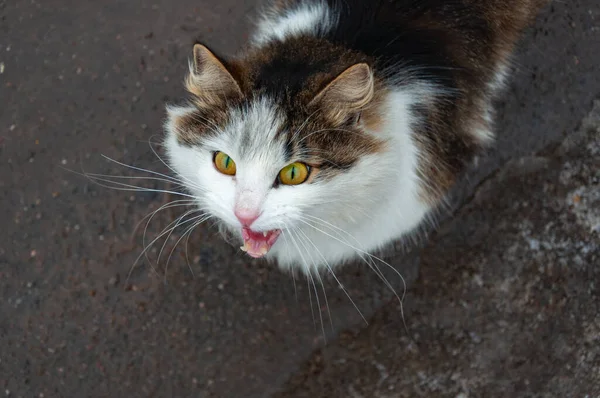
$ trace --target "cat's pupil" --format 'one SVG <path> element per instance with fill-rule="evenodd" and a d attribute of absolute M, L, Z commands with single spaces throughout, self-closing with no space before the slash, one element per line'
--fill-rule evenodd
<path fill-rule="evenodd" d="M 291 169 L 291 175 L 290 173 L 291 180 L 294 180 L 295 176 L 295 169 L 294 165 Z"/>
<path fill-rule="evenodd" d="M 230 162 L 230 158 L 228 157 L 226 157 L 225 162 L 225 168 L 227 169 L 229 166 Z"/>

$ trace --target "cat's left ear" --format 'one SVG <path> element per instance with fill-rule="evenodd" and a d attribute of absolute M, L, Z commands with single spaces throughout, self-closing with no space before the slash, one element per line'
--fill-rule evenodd
<path fill-rule="evenodd" d="M 242 92 L 238 83 L 222 62 L 205 46 L 201 44 L 195 44 L 193 50 L 193 60 L 190 64 L 190 71 L 185 82 L 186 89 L 196 97 L 196 103 L 203 107 L 207 107 L 224 104 L 229 99 L 242 97 Z"/>
<path fill-rule="evenodd" d="M 359 63 L 348 68 L 338 76 L 316 95 L 310 104 L 320 106 L 329 118 L 336 124 L 342 124 L 351 116 L 359 112 L 370 103 L 374 96 L 374 77 L 371 69 L 366 63 Z"/>

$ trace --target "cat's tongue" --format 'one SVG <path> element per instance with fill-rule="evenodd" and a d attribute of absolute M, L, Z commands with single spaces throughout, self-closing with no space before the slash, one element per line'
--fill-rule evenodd
<path fill-rule="evenodd" d="M 266 255 L 278 238 L 282 230 L 274 230 L 263 232 L 255 232 L 248 228 L 242 228 L 242 237 L 244 241 L 244 245 L 240 248 L 252 257 L 259 258 Z"/>

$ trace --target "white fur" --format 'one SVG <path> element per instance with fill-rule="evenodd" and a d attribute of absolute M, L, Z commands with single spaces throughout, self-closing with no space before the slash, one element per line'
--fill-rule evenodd
<path fill-rule="evenodd" d="M 237 200 L 249 201 L 260 207 L 262 214 L 251 227 L 257 231 L 280 229 L 285 231 L 266 257 L 275 259 L 284 268 L 299 266 L 306 271 L 322 267 L 333 266 L 377 249 L 411 231 L 422 221 L 429 208 L 419 197 L 420 186 L 416 171 L 419 155 L 412 137 L 410 105 L 429 94 L 422 89 L 404 90 L 390 93 L 385 106 L 387 117 L 382 130 L 376 133 L 387 141 L 386 150 L 381 154 L 365 156 L 352 169 L 328 181 L 273 188 L 278 171 L 286 165 L 282 143 L 274 135 L 280 127 L 283 119 L 274 102 L 267 98 L 260 99 L 242 111 L 237 111 L 232 115 L 230 124 L 216 136 L 204 139 L 201 145 L 190 147 L 179 145 L 173 126 L 173 119 L 190 110 L 186 108 L 170 108 L 166 146 L 171 166 L 187 184 L 202 208 L 220 219 L 231 231 L 239 236 L 241 227 L 233 212 Z M 232 177 L 221 174 L 212 165 L 212 151 L 224 151 L 236 162 L 237 175 Z"/>
<path fill-rule="evenodd" d="M 492 94 L 492 95 L 496 93 L 504 87 L 507 79 L 509 75 L 509 68 L 508 64 L 498 64 L 494 77 L 488 86 Z"/>
<path fill-rule="evenodd" d="M 279 10 L 275 9 L 271 9 L 267 10 L 257 24 L 257 28 L 254 34 L 253 41 L 256 45 L 263 45 L 269 41 L 278 40 L 283 40 L 291 36 L 296 36 L 302 34 L 312 34 L 316 36 L 326 32 L 333 26 L 334 22 L 333 17 L 329 9 L 325 4 L 318 2 L 305 2 L 292 9 Z"/>
<path fill-rule="evenodd" d="M 485 144 L 491 143 L 494 139 L 494 135 L 490 128 L 493 121 L 493 106 L 492 101 L 495 95 L 505 86 L 509 73 L 509 68 L 507 64 L 499 64 L 496 69 L 493 79 L 488 84 L 488 94 L 485 100 L 484 120 L 487 124 L 483 126 L 478 126 L 473 129 L 473 133 L 475 137 Z"/>

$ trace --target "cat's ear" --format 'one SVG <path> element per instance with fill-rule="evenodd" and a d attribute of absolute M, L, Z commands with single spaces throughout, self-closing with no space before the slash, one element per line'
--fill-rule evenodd
<path fill-rule="evenodd" d="M 190 70 L 185 82 L 186 89 L 196 97 L 195 102 L 202 107 L 207 107 L 224 104 L 228 100 L 232 98 L 238 98 L 242 96 L 242 92 L 238 83 L 235 79 L 223 64 L 208 48 L 201 44 L 195 44 L 193 48 L 193 60 L 190 64 Z"/>
<path fill-rule="evenodd" d="M 374 95 L 374 77 L 370 67 L 364 63 L 360 63 L 352 66 L 347 69 L 339 75 L 323 89 L 317 94 L 310 104 L 320 106 L 329 118 L 335 123 L 341 124 L 351 116 L 359 112 L 370 103 Z"/>

